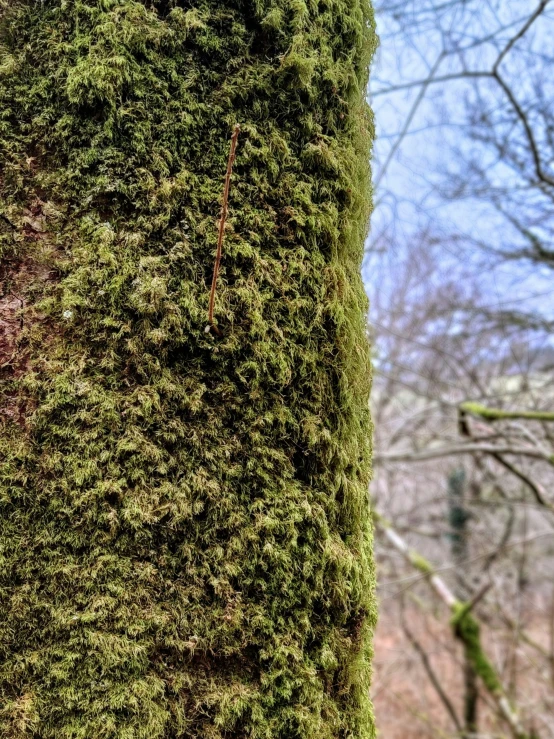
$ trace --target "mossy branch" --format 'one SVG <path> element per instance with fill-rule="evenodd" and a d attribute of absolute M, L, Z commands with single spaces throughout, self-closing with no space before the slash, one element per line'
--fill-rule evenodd
<path fill-rule="evenodd" d="M 451 621 L 455 636 L 462 642 L 466 656 L 474 671 L 482 680 L 485 686 L 490 693 L 496 696 L 504 695 L 503 687 L 496 671 L 483 651 L 480 634 L 480 625 L 476 618 L 469 612 L 465 603 L 458 603 L 453 609 L 453 615 Z"/>
<path fill-rule="evenodd" d="M 472 402 L 465 402 L 460 405 L 460 411 L 465 412 L 489 421 L 522 419 L 520 420 L 534 420 L 546 422 L 554 422 L 554 412 L 544 411 L 506 410 L 494 408 L 489 408 L 478 403 Z"/>

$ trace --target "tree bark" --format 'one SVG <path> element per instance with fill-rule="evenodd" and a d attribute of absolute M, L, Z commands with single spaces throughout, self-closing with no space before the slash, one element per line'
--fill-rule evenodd
<path fill-rule="evenodd" d="M 368 689 L 375 606 L 368 497 L 370 421 L 368 413 L 369 365 L 365 328 L 366 300 L 359 272 L 369 209 L 369 154 L 374 127 L 365 103 L 368 62 L 376 42 L 371 10 L 365 0 L 333 0 L 322 4 L 297 0 L 43 0 L 0 1 L 0 244 L 1 248 L 0 343 L 0 735 L 46 739 L 260 738 L 366 739 L 375 736 Z M 214 331 L 205 332 L 230 134 L 236 123 L 241 129 L 228 198 L 225 242 L 214 305 Z"/>

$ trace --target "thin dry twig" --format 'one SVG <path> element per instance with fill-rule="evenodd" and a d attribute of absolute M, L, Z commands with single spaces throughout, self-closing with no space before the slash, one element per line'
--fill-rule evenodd
<path fill-rule="evenodd" d="M 221 335 L 220 330 L 215 326 L 213 317 L 217 282 L 221 262 L 226 222 L 228 211 L 228 200 L 233 166 L 236 155 L 237 142 L 240 131 L 240 125 L 236 124 L 233 131 L 227 167 L 222 205 L 220 215 L 217 249 L 209 301 L 208 322 L 206 329 L 206 334 L 213 330 L 217 335 Z"/>

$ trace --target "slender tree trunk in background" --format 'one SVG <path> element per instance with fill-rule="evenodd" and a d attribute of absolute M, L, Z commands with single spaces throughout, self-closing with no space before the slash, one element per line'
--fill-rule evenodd
<path fill-rule="evenodd" d="M 456 596 L 461 602 L 465 602 L 472 596 L 468 590 L 466 577 L 468 556 L 468 540 L 467 523 L 469 515 L 465 505 L 466 481 L 465 471 L 461 468 L 452 472 L 448 479 L 448 496 L 450 533 L 452 558 L 456 566 Z M 472 736 L 478 732 L 478 701 L 479 697 L 477 676 L 471 663 L 466 654 L 463 666 L 464 686 L 464 722 L 465 736 Z"/>
<path fill-rule="evenodd" d="M 366 739 L 375 735 L 368 695 L 371 628 L 374 623 L 373 575 L 367 490 L 369 472 L 368 359 L 365 331 L 366 301 L 359 273 L 368 213 L 371 118 L 364 101 L 368 62 L 375 43 L 372 15 L 365 0 L 190 0 L 186 2 L 123 0 L 0 0 L 0 243 L 1 247 L 0 634 L 0 736 L 48 739 L 257 738 Z M 230 133 L 237 122 L 242 126 L 231 185 L 226 237 L 213 319 L 222 335 L 205 331 Z"/>

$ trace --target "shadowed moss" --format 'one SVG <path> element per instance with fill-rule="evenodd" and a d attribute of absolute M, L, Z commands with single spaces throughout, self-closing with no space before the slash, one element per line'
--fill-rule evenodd
<path fill-rule="evenodd" d="M 372 16 L 365 0 L 151 0 L 57 0 L 0 2 L 0 256 L 18 268 L 29 264 L 17 348 L 26 357 L 24 373 L 4 366 L 0 397 L 0 735 L 38 739 L 270 738 L 367 739 L 375 734 L 368 694 L 371 631 L 374 623 L 373 574 L 367 490 L 369 473 L 368 358 L 364 322 L 366 303 L 359 273 L 369 205 L 368 158 L 373 129 L 364 98 L 368 62 L 375 43 Z M 242 129 L 229 203 L 229 223 L 215 306 L 222 338 L 204 333 L 230 131 L 237 121 Z"/>

